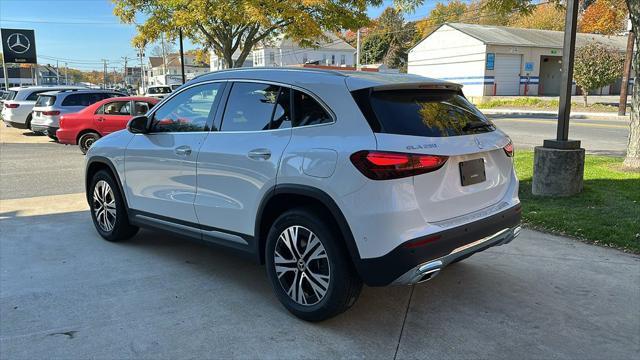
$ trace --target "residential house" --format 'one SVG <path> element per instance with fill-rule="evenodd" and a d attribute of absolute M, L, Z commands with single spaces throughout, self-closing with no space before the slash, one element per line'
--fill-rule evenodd
<path fill-rule="evenodd" d="M 328 31 L 325 35 L 327 39 L 319 39 L 316 43 L 314 47 L 303 47 L 289 38 L 280 36 L 275 39 L 256 46 L 244 62 L 243 67 L 268 67 L 291 66 L 305 64 L 312 64 L 328 66 L 351 67 L 355 66 L 355 48 Z M 212 71 L 224 69 L 228 67 L 221 58 L 212 53 L 210 62 Z M 234 60 L 239 58 L 240 51 L 236 51 L 233 56 Z"/>
<path fill-rule="evenodd" d="M 146 85 L 161 85 L 182 84 L 181 60 L 179 52 L 166 55 L 166 65 L 161 57 L 149 57 L 149 63 L 145 71 Z M 184 54 L 184 66 L 185 76 L 187 80 L 194 78 L 195 76 L 209 72 L 209 65 L 197 62 L 195 55 L 189 54 Z"/>

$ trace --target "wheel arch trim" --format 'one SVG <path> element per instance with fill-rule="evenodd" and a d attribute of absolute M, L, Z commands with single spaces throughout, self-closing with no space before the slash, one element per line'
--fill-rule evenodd
<path fill-rule="evenodd" d="M 116 182 L 121 195 L 124 201 L 125 208 L 129 209 L 128 208 L 128 203 L 124 189 L 122 185 L 120 177 L 116 169 L 111 160 L 105 157 L 101 156 L 92 156 L 87 162 L 85 169 L 85 190 L 87 201 L 90 204 L 91 201 L 89 193 L 90 180 L 88 177 L 88 172 L 92 165 L 99 164 L 107 166 L 111 172 Z"/>
<path fill-rule="evenodd" d="M 260 202 L 256 216 L 254 235 L 256 239 L 255 244 L 256 248 L 254 249 L 260 262 L 264 263 L 264 257 L 261 250 L 266 242 L 266 238 L 261 237 L 261 225 L 264 215 L 264 210 L 271 199 L 279 195 L 299 195 L 308 197 L 318 201 L 324 205 L 331 213 L 338 226 L 343 238 L 353 264 L 359 269 L 360 257 L 358 249 L 351 229 L 344 215 L 339 207 L 332 197 L 324 191 L 312 186 L 296 184 L 277 184 L 269 190 Z"/>

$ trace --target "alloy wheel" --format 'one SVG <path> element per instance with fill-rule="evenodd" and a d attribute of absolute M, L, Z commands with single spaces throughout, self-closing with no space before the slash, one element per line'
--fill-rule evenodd
<path fill-rule="evenodd" d="M 275 245 L 274 258 L 275 270 L 280 284 L 289 297 L 299 304 L 307 306 L 316 304 L 322 300 L 326 294 L 330 283 L 330 265 L 326 250 L 321 241 L 312 231 L 302 226 L 295 225 L 287 228 L 281 233 Z"/>
<path fill-rule="evenodd" d="M 92 135 L 86 135 L 81 138 L 81 144 L 82 150 L 86 153 L 97 139 Z"/>
<path fill-rule="evenodd" d="M 110 232 L 114 228 L 116 220 L 116 208 L 115 197 L 112 189 L 106 181 L 100 180 L 95 184 L 93 195 L 93 210 L 98 224 L 101 229 L 106 232 Z"/>

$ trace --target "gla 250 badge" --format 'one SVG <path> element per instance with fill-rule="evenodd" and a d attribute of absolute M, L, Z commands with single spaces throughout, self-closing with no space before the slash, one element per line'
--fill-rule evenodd
<path fill-rule="evenodd" d="M 428 149 L 438 148 L 437 144 L 432 143 L 430 144 L 426 144 L 410 145 L 406 147 L 407 150 L 411 150 Z"/>

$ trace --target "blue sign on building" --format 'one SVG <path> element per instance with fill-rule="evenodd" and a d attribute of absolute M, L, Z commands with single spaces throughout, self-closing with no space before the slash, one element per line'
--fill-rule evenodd
<path fill-rule="evenodd" d="M 525 71 L 528 72 L 532 72 L 534 68 L 534 63 L 532 62 L 526 62 L 525 65 Z"/>
<path fill-rule="evenodd" d="M 495 53 L 487 53 L 486 60 L 486 70 L 494 70 L 495 62 Z"/>

